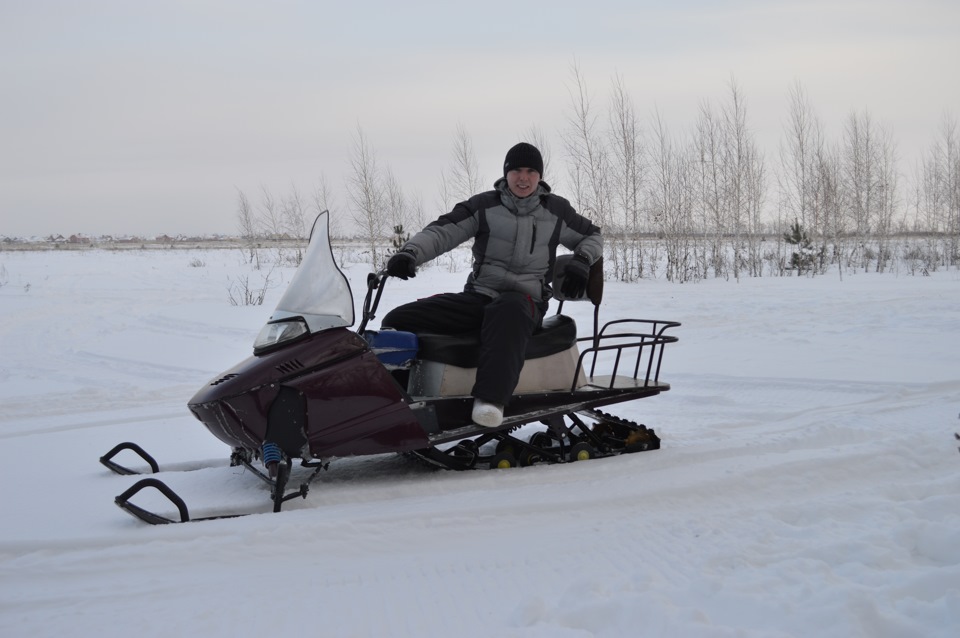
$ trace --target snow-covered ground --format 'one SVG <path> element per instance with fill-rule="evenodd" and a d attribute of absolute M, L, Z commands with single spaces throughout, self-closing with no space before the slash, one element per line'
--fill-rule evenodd
<path fill-rule="evenodd" d="M 868 274 L 674 285 L 661 281 L 607 285 L 603 318 L 641 316 L 682 321 L 679 343 L 667 348 L 662 378 L 674 386 L 667 394 L 610 408 L 618 414 L 654 427 L 663 439 L 662 450 L 582 463 L 459 473 L 430 470 L 397 455 L 335 460 L 304 501 L 289 502 L 282 513 L 176 526 L 147 527 L 115 507 L 112 499 L 135 481 L 106 471 L 97 458 L 120 440 L 137 441 L 175 472 L 165 478 L 198 515 L 225 510 L 268 511 L 267 487 L 244 470 L 227 467 L 228 450 L 191 417 L 184 404 L 198 388 L 245 356 L 293 270 L 279 270 L 263 307 L 234 307 L 227 302 L 227 287 L 250 272 L 235 251 L 0 252 L 6 283 L 0 290 L 0 482 L 0 636 L 85 636 L 686 636 L 951 637 L 960 636 L 960 456 L 952 433 L 960 428 L 960 278 L 956 270 L 925 277 Z M 460 288 L 464 275 L 430 267 L 410 282 L 390 282 L 381 310 L 419 295 Z M 366 268 L 355 264 L 347 269 L 359 304 Z M 589 325 L 589 306 L 568 305 L 584 331 Z"/>

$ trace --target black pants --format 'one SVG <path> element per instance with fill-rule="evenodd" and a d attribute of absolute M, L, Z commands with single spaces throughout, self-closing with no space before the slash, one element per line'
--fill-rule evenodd
<path fill-rule="evenodd" d="M 492 403 L 507 405 L 518 382 L 528 341 L 542 320 L 547 304 L 534 301 L 529 295 L 517 292 L 502 293 L 495 299 L 476 293 L 445 293 L 422 299 L 398 307 L 387 313 L 382 322 L 382 326 L 415 333 L 456 334 L 480 331 L 480 350 L 476 381 L 471 394 L 476 398 Z"/>

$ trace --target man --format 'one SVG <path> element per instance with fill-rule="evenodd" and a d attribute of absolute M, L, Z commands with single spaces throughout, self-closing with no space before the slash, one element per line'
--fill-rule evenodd
<path fill-rule="evenodd" d="M 450 334 L 480 331 L 480 350 L 476 381 L 471 393 L 474 398 L 472 420 L 480 426 L 497 427 L 502 423 L 504 406 L 508 403 L 519 379 L 528 341 L 541 322 L 552 294 L 549 285 L 558 245 L 562 245 L 575 253 L 564 270 L 563 295 L 570 298 L 583 295 L 591 265 L 603 255 L 600 229 L 575 211 L 567 200 L 551 193 L 550 187 L 542 181 L 543 161 L 539 149 L 528 143 L 518 143 L 509 150 L 505 158 L 502 178 L 497 180 L 493 190 L 475 195 L 459 204 L 411 238 L 387 261 L 387 274 L 404 279 L 415 276 L 417 267 L 473 238 L 473 265 L 463 292 L 440 294 L 397 307 L 385 316 L 381 325 L 405 331 Z"/>

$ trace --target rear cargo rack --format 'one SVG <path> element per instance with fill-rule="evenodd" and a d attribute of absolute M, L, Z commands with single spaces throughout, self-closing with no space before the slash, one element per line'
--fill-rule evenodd
<path fill-rule="evenodd" d="M 680 322 L 643 319 L 620 319 L 607 322 L 594 336 L 578 338 L 578 342 L 591 343 L 580 354 L 570 391 L 575 391 L 581 372 L 586 370 L 585 359 L 590 356 L 589 384 L 595 387 L 613 388 L 626 382 L 637 387 L 658 386 L 664 344 L 678 342 L 678 337 L 664 334 L 667 329 L 680 326 Z M 608 382 L 602 377 L 595 377 L 597 362 L 603 353 L 614 358 Z M 618 375 L 621 365 L 628 365 L 631 361 L 633 365 L 632 376 Z M 634 349 L 637 355 L 633 359 Z"/>

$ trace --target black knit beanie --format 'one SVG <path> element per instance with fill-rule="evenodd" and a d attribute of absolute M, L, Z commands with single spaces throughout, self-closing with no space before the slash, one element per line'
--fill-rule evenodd
<path fill-rule="evenodd" d="M 507 152 L 504 163 L 504 178 L 510 170 L 525 168 L 536 170 L 543 177 L 543 160 L 540 151 L 534 146 L 528 143 L 522 142 L 514 146 Z"/>

